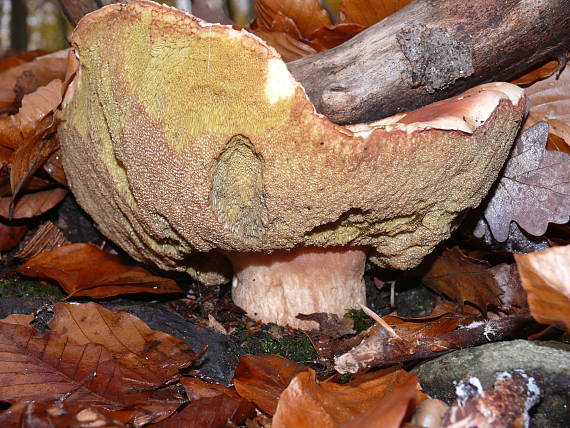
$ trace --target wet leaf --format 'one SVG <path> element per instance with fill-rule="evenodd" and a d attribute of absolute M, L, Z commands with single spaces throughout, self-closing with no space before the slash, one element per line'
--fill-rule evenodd
<path fill-rule="evenodd" d="M 24 194 L 18 197 L 15 202 L 11 217 L 13 219 L 29 218 L 37 216 L 46 212 L 51 209 L 64 199 L 68 192 L 66 189 L 58 188 Z M 0 198 L 0 217 L 10 218 L 10 208 L 12 201 L 11 195 Z"/>
<path fill-rule="evenodd" d="M 366 28 L 373 25 L 388 16 L 392 14 L 412 1 L 410 0 L 343 0 L 340 9 L 341 23 L 352 23 L 361 25 Z"/>
<path fill-rule="evenodd" d="M 545 150 L 548 134 L 548 124 L 540 122 L 521 133 L 515 142 L 515 146 L 495 189 L 485 207 L 484 218 L 480 220 L 474 232 L 477 237 L 483 237 L 488 226 L 494 238 L 500 242 L 507 240 L 511 221 L 515 221 L 520 227 L 536 237 L 545 234 L 549 222 L 561 224 L 568 222 L 570 214 L 570 156 L 562 152 Z"/>
<path fill-rule="evenodd" d="M 394 371 L 386 375 L 372 377 L 363 381 L 343 385 L 332 382 L 320 382 L 316 380 L 316 375 L 313 369 L 297 374 L 282 394 L 273 421 L 272 428 L 313 428 L 318 420 L 318 426 L 323 428 L 340 426 L 345 423 L 349 426 L 364 426 L 357 423 L 372 419 L 377 408 L 383 408 L 383 400 L 387 398 L 391 406 L 398 407 L 398 415 L 390 421 L 395 424 L 369 425 L 365 426 L 399 427 L 405 414 L 408 405 L 414 398 L 418 385 L 415 376 L 407 373 L 402 370 Z M 367 416 L 364 412 L 370 412 Z"/>
<path fill-rule="evenodd" d="M 22 400 L 58 400 L 67 393 L 66 402 L 82 401 L 111 412 L 116 418 L 121 415 L 115 411 L 138 405 L 139 410 L 130 410 L 122 414 L 123 423 L 139 415 L 147 418 L 149 412 L 155 413 L 151 418 L 158 418 L 159 414 L 169 413 L 179 406 L 181 399 L 175 392 L 165 393 L 159 398 L 154 396 L 154 390 L 158 389 L 164 381 L 151 372 L 134 371 L 122 365 L 120 361 L 113 358 L 112 353 L 100 345 L 91 343 L 80 345 L 75 343 L 67 337 L 52 331 L 39 332 L 31 327 L 0 322 L 0 347 L 3 357 L 0 363 L 0 398 L 5 401 L 14 402 Z"/>
<path fill-rule="evenodd" d="M 457 247 L 450 249 L 445 249 L 440 256 L 436 258 L 423 278 L 423 282 L 456 301 L 462 305 L 466 302 L 474 304 L 485 314 L 489 305 L 504 311 L 510 311 L 514 306 L 525 307 L 526 297 L 522 289 L 514 266 L 503 264 L 492 268 L 489 262 L 472 257 Z"/>
<path fill-rule="evenodd" d="M 239 395 L 254 403 L 260 410 L 272 416 L 276 410 L 280 395 L 287 387 L 292 379 L 298 374 L 309 369 L 282 357 L 275 355 L 247 355 L 240 358 L 233 381 L 236 389 Z"/>
<path fill-rule="evenodd" d="M 326 11 L 322 8 L 317 0 L 257 0 L 255 6 L 255 10 L 258 17 L 258 21 L 259 29 L 271 30 L 274 26 L 273 21 L 280 20 L 282 15 L 291 19 L 299 30 L 302 37 L 307 37 L 316 30 L 321 27 L 333 25 Z"/>
<path fill-rule="evenodd" d="M 515 258 L 521 278 L 522 284 L 528 295 L 528 303 L 532 315 L 539 323 L 552 324 L 570 332 L 570 245 L 552 248 L 542 251 L 524 255 L 515 253 Z"/>
<path fill-rule="evenodd" d="M 150 329 L 143 321 L 133 315 L 126 312 L 115 313 L 95 303 L 77 304 L 57 303 L 54 308 L 54 318 L 50 321 L 49 326 L 52 330 L 66 336 L 75 343 L 82 345 L 90 344 L 98 344 L 104 346 L 108 350 L 125 365 L 137 370 L 147 367 L 155 371 L 154 375 L 159 375 L 165 380 L 175 375 L 182 368 L 188 367 L 190 363 L 196 359 L 194 352 L 182 341 L 163 332 Z"/>
<path fill-rule="evenodd" d="M 47 278 L 55 280 L 69 295 L 78 296 L 88 296 L 94 298 L 101 298 L 124 294 L 145 292 L 158 294 L 182 292 L 182 290 L 173 280 L 154 275 L 144 268 L 118 256 L 107 253 L 90 244 L 78 243 L 60 247 L 50 251 L 42 253 L 30 260 L 18 270 L 21 274 L 36 278 Z"/>

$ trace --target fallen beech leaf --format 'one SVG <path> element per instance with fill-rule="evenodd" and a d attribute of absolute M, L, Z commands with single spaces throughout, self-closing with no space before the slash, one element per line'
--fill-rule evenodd
<path fill-rule="evenodd" d="M 522 284 L 528 295 L 529 308 L 533 317 L 540 323 L 551 324 L 570 332 L 570 246 L 566 245 L 528 254 L 514 254 L 521 278 Z"/>
<path fill-rule="evenodd" d="M 343 0 L 340 9 L 341 18 L 339 23 L 352 23 L 361 25 L 365 28 L 371 26 L 397 11 L 412 1 L 410 0 Z"/>
<path fill-rule="evenodd" d="M 416 375 L 406 376 L 404 381 L 393 388 L 379 402 L 370 409 L 342 424 L 342 428 L 400 428 L 403 422 L 412 401 L 416 398 L 419 386 Z"/>
<path fill-rule="evenodd" d="M 27 94 L 33 92 L 38 88 L 47 84 L 55 79 L 59 79 L 63 81 L 67 64 L 67 60 L 68 50 L 65 50 L 38 57 L 33 60 L 8 69 L 0 73 L 0 80 L 2 84 L 0 87 L 0 113 L 8 112 L 18 108 L 19 101 Z"/>
<path fill-rule="evenodd" d="M 335 47 L 345 42 L 353 37 L 364 29 L 362 25 L 345 23 L 343 24 L 339 24 L 332 26 L 323 27 L 319 28 L 309 35 L 308 40 L 308 44 L 317 51 L 324 51 Z"/>
<path fill-rule="evenodd" d="M 108 411 L 100 407 L 91 406 L 88 404 L 75 401 L 59 400 L 47 401 L 19 401 L 0 413 L 0 425 L 4 428 L 25 428 L 88 427 L 108 428 L 113 427 L 124 427 L 124 424 L 119 422 L 122 411 Z M 132 411 L 123 411 L 127 414 L 132 414 Z M 128 420 L 128 416 L 123 418 Z M 118 418 L 114 417 L 118 414 Z"/>
<path fill-rule="evenodd" d="M 55 137 L 45 139 L 41 138 L 30 138 L 23 146 L 19 147 L 12 157 L 10 172 L 10 179 L 12 195 L 14 199 L 28 180 L 46 161 L 59 147 L 59 143 L 56 137 Z"/>
<path fill-rule="evenodd" d="M 134 355 L 140 360 L 140 364 L 144 366 L 146 361 L 159 366 L 164 377 L 170 377 L 177 373 L 179 369 L 188 367 L 191 362 L 197 359 L 192 349 L 182 341 L 163 332 L 150 329 L 143 321 L 133 315 L 126 312 L 115 313 L 95 303 L 77 304 L 58 303 L 54 307 L 54 317 L 49 323 L 50 330 L 64 334 L 76 343 L 82 345 L 90 343 L 96 343 L 102 345 L 116 356 L 130 354 Z"/>
<path fill-rule="evenodd" d="M 64 199 L 68 192 L 67 189 L 57 188 L 30 193 L 19 196 L 15 203 L 11 217 L 12 219 L 29 218 L 38 216 L 51 209 Z M 0 217 L 10 218 L 10 208 L 12 200 L 12 196 L 0 197 Z"/>
<path fill-rule="evenodd" d="M 69 295 L 78 296 L 88 296 L 94 298 L 103 298 L 123 294 L 147 292 L 157 294 L 182 292 L 182 290 L 174 280 L 157 276 L 140 266 L 134 264 L 129 260 L 107 253 L 88 243 L 77 243 L 64 246 L 39 254 L 20 267 L 19 272 L 24 275 L 36 278 L 47 278 L 55 280 Z"/>
<path fill-rule="evenodd" d="M 315 53 L 317 51 L 307 44 L 295 38 L 284 32 L 264 31 L 254 31 L 255 35 L 261 38 L 274 48 L 275 48 L 285 62 L 289 62 Z"/>
<path fill-rule="evenodd" d="M 167 390 L 161 389 L 161 396 L 155 396 L 155 392 L 165 380 L 160 378 L 152 371 L 134 371 L 122 365 L 121 361 L 114 359 L 111 353 L 101 345 L 90 343 L 78 345 L 67 337 L 52 331 L 40 332 L 31 327 L 0 322 L 0 347 L 3 357 L 0 362 L 0 400 L 11 402 L 22 400 L 58 400 L 67 393 L 66 402 L 78 401 L 89 402 L 93 405 L 113 413 L 114 418 L 118 418 L 121 414 L 114 411 L 132 407 L 127 413 L 122 411 L 122 422 L 127 422 L 138 416 L 155 419 L 173 412 L 181 403 L 181 398 L 174 389 Z"/>
<path fill-rule="evenodd" d="M 557 73 L 545 79 L 537 82 L 525 89 L 529 105 L 529 114 L 525 122 L 525 129 L 540 121 L 546 120 L 550 126 L 551 132 L 564 139 L 565 141 L 570 143 L 570 67 L 566 66 L 559 76 Z"/>
<path fill-rule="evenodd" d="M 485 314 L 489 306 L 508 312 L 515 306 L 521 308 L 525 307 L 526 297 L 516 274 L 516 267 L 503 264 L 492 268 L 489 262 L 471 257 L 457 246 L 451 249 L 445 249 L 440 256 L 435 259 L 422 279 L 424 283 L 453 299 L 463 306 L 466 301 L 475 305 Z"/>
<path fill-rule="evenodd" d="M 261 410 L 270 415 L 274 415 L 277 407 L 280 395 L 285 389 L 296 375 L 309 369 L 282 357 L 275 355 L 246 355 L 240 358 L 233 381 L 232 380 L 239 395 L 252 402 Z"/>
<path fill-rule="evenodd" d="M 11 324 L 22 325 L 26 326 L 30 324 L 34 319 L 34 315 L 32 314 L 12 314 L 2 319 L 0 322 Z"/>
<path fill-rule="evenodd" d="M 547 147 L 546 145 L 547 150 L 554 150 L 563 152 L 567 154 L 570 154 L 570 145 L 563 139 L 555 134 L 549 133 L 548 136 Z"/>
<path fill-rule="evenodd" d="M 267 29 L 271 28 L 273 22 L 279 14 L 281 14 L 292 19 L 300 31 L 303 37 L 307 37 L 316 30 L 321 27 L 333 25 L 326 11 L 322 8 L 317 0 L 258 0 L 255 4 L 255 10 L 258 17 L 260 27 Z"/>
<path fill-rule="evenodd" d="M 55 79 L 45 86 L 40 87 L 35 91 L 24 96 L 22 100 L 22 104 L 18 112 L 13 118 L 24 137 L 27 137 L 33 134 L 37 134 L 37 124 L 45 117 L 56 109 L 62 101 L 63 85 L 61 79 Z"/>
<path fill-rule="evenodd" d="M 0 61 L 0 73 L 5 71 L 10 68 L 15 67 L 24 63 L 29 62 L 38 57 L 46 54 L 48 52 L 41 50 L 33 50 L 21 52 L 16 55 L 5 57 Z"/>
<path fill-rule="evenodd" d="M 13 226 L 0 222 L 0 252 L 4 252 L 8 251 L 18 245 L 27 232 L 28 229 L 27 226 Z"/>
<path fill-rule="evenodd" d="M 533 235 L 540 236 L 545 233 L 549 222 L 561 224 L 568 222 L 570 214 L 570 156 L 562 152 L 545 150 L 548 134 L 548 124 L 541 122 L 522 132 L 517 139 L 512 153 L 505 166 L 504 171 L 485 208 L 484 217 L 479 222 L 474 232 L 477 237 L 484 236 L 487 225 L 496 241 L 502 242 L 508 239 L 510 222 L 514 221 L 522 228 Z"/>
<path fill-rule="evenodd" d="M 403 370 L 399 370 L 355 384 L 350 383 L 343 385 L 332 382 L 320 382 L 316 380 L 316 375 L 313 369 L 297 374 L 281 395 L 273 421 L 272 428 L 313 428 L 318 420 L 318 426 L 324 428 L 338 426 L 360 416 L 365 412 L 382 405 L 382 400 L 393 393 L 397 393 L 399 386 L 405 385 L 403 394 L 399 397 L 393 397 L 395 402 L 404 401 L 407 406 L 416 393 L 410 394 L 409 383 L 417 387 L 416 375 L 408 374 Z M 391 425 L 381 425 L 387 428 Z"/>
<path fill-rule="evenodd" d="M 557 72 L 560 66 L 558 60 L 553 60 L 546 63 L 509 82 L 518 85 L 529 85 L 546 78 L 552 75 Z"/>
<path fill-rule="evenodd" d="M 233 388 L 228 388 L 224 386 L 215 384 L 209 384 L 196 378 L 182 378 L 181 381 L 191 402 L 184 409 L 168 418 L 160 424 L 160 428 L 175 428 L 189 426 L 196 428 L 220 428 L 227 427 L 228 420 L 234 424 L 241 425 L 248 418 L 255 416 L 255 409 L 252 404 L 237 394 Z"/>
<path fill-rule="evenodd" d="M 61 153 L 59 147 L 45 162 L 43 165 L 43 169 L 48 173 L 53 180 L 62 185 L 68 187 L 67 179 L 64 172 L 61 157 Z"/>

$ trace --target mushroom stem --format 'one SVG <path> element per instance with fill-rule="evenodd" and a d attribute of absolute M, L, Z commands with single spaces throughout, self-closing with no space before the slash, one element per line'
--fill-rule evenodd
<path fill-rule="evenodd" d="M 314 321 L 303 321 L 296 318 L 297 314 L 332 313 L 342 317 L 348 310 L 366 302 L 363 276 L 366 259 L 366 251 L 360 247 L 335 247 L 331 248 L 297 248 L 290 251 L 280 250 L 270 254 L 260 253 L 235 253 L 227 254 L 234 267 L 232 294 L 235 303 L 246 311 L 250 317 L 265 322 L 270 322 L 308 330 L 319 326 Z"/>

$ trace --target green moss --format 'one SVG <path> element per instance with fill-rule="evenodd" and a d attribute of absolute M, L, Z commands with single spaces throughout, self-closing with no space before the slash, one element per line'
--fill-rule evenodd
<path fill-rule="evenodd" d="M 301 333 L 297 333 L 289 335 L 284 335 L 280 337 L 275 337 L 268 331 L 271 325 L 266 325 L 260 332 L 253 334 L 248 334 L 242 333 L 243 347 L 246 353 L 255 354 L 276 354 L 300 364 L 311 364 L 316 360 L 318 356 L 310 341 L 306 335 Z"/>
<path fill-rule="evenodd" d="M 359 333 L 367 329 L 373 325 L 373 320 L 360 309 L 352 309 L 344 315 L 345 318 L 349 318 L 353 320 L 354 324 L 353 329 L 358 333 Z"/>
<path fill-rule="evenodd" d="M 0 297 L 30 297 L 45 298 L 58 299 L 63 297 L 63 293 L 56 287 L 50 285 L 42 284 L 30 281 L 13 279 L 9 280 L 0 280 Z"/>

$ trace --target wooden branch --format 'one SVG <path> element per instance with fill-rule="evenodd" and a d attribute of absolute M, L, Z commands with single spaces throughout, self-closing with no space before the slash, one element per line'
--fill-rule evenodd
<path fill-rule="evenodd" d="M 337 123 L 368 122 L 403 111 L 413 109 L 449 97 L 477 84 L 495 80 L 510 80 L 529 68 L 549 59 L 561 57 L 570 47 L 570 0 L 417 0 L 337 48 L 304 58 L 288 64 L 289 69 L 303 85 L 318 111 Z M 59 0 L 70 22 L 76 23 L 82 15 L 114 0 Z"/>
<path fill-rule="evenodd" d="M 76 26 L 79 20 L 85 15 L 106 5 L 119 2 L 119 0 L 59 0 L 60 6 L 65 16 L 72 26 Z"/>
<path fill-rule="evenodd" d="M 368 122 L 403 111 L 413 109 L 449 97 L 477 84 L 489 81 L 512 79 L 527 69 L 544 61 L 558 57 L 570 48 L 570 0 L 417 0 L 337 48 L 304 58 L 288 64 L 289 69 L 303 85 L 318 111 L 338 123 Z"/>

